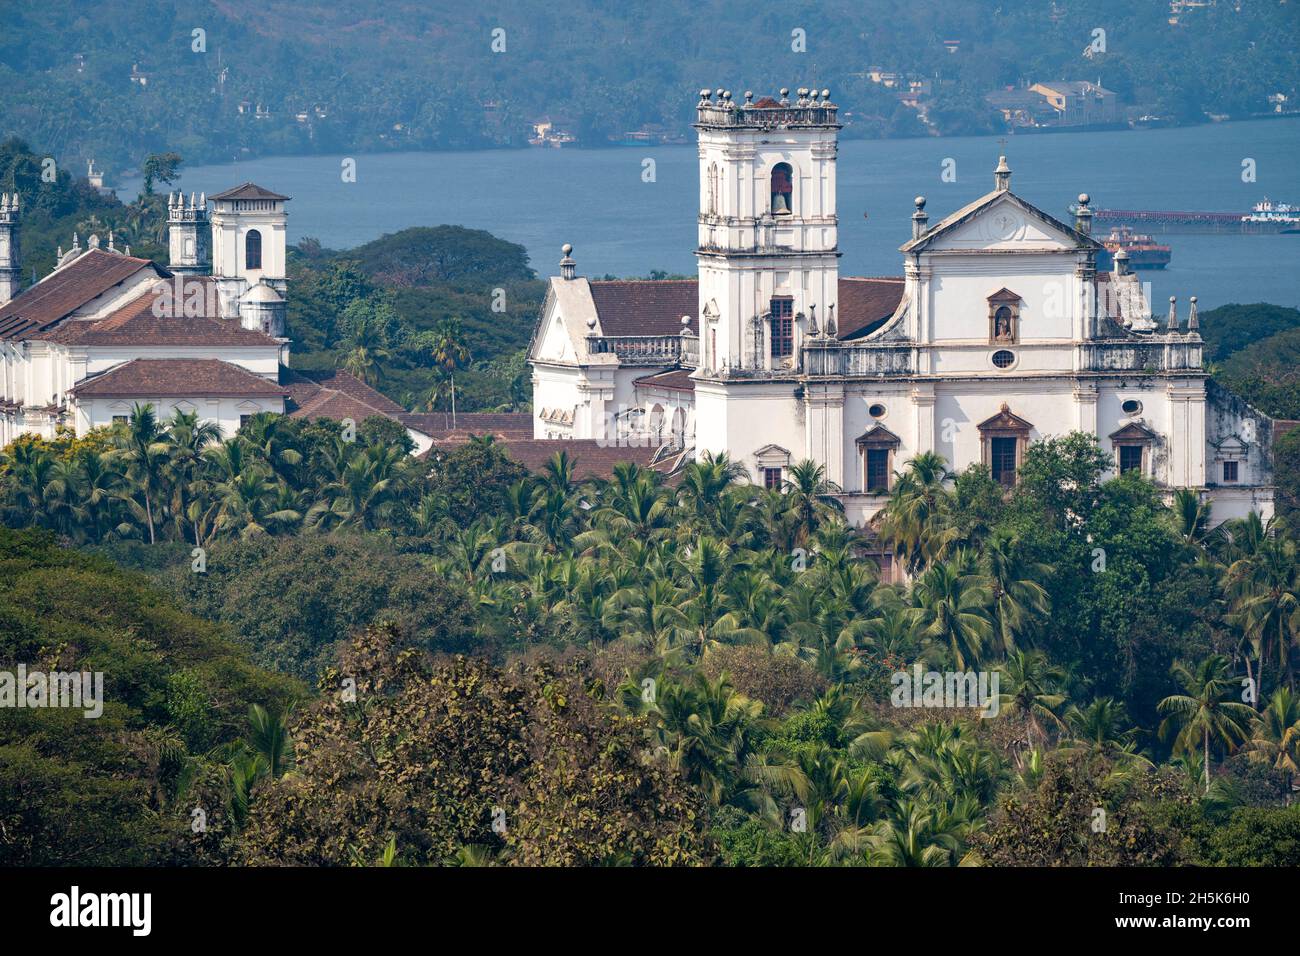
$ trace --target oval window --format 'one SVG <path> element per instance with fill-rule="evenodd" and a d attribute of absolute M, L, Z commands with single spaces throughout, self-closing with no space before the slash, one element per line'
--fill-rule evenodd
<path fill-rule="evenodd" d="M 1010 367 L 1015 361 L 1015 356 L 1012 352 L 1005 350 L 999 350 L 992 355 L 992 363 L 998 368 L 1004 369 Z"/>
<path fill-rule="evenodd" d="M 886 413 L 886 407 L 882 404 L 876 403 L 871 405 L 870 404 L 868 411 L 871 417 L 879 419 L 883 417 Z"/>
<path fill-rule="evenodd" d="M 1141 401 L 1131 399 L 1123 402 L 1121 407 L 1124 413 L 1128 415 L 1135 415 L 1141 412 L 1143 407 Z"/>

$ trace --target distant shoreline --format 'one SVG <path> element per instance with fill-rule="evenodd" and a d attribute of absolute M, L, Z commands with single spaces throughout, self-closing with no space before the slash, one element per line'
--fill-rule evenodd
<path fill-rule="evenodd" d="M 182 177 L 188 168 L 233 167 L 246 163 L 272 159 L 315 158 L 334 156 L 393 156 L 423 154 L 454 154 L 524 152 L 570 152 L 629 151 L 639 149 L 689 149 L 693 143 L 652 144 L 648 143 L 631 144 L 611 141 L 597 145 L 578 143 L 558 148 L 527 145 L 489 145 L 469 147 L 443 147 L 408 149 L 371 149 L 344 151 L 251 153 L 240 158 L 194 161 L 185 156 Z M 1051 134 L 1075 134 L 1129 132 L 1144 133 L 1282 120 L 1300 121 L 1300 111 L 1282 114 L 1270 113 L 1221 120 L 1207 119 L 1201 122 L 1135 126 L 1126 123 L 1062 127 L 1037 127 L 1028 129 L 922 136 L 853 136 L 851 126 L 842 131 L 841 142 L 889 142 L 923 140 L 962 140 L 997 137 L 1035 136 Z M 119 184 L 110 184 L 123 203 L 133 199 L 143 181 L 139 173 L 123 178 Z"/>

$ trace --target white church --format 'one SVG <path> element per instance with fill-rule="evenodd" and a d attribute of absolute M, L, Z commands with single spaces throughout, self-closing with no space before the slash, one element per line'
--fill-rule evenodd
<path fill-rule="evenodd" d="M 0 445 L 26 433 L 52 439 L 61 427 L 79 434 L 127 419 L 136 405 L 151 405 L 160 419 L 182 410 L 219 425 L 227 438 L 254 414 L 269 412 L 360 421 L 375 414 L 396 418 L 406 410 L 345 372 L 299 372 L 290 368 L 290 345 L 285 326 L 287 196 L 247 183 L 213 196 L 168 196 L 169 264 L 164 266 L 116 247 L 111 232 L 105 242 L 92 234 L 84 248 L 75 233 L 70 250 L 60 249 L 54 271 L 21 292 L 21 204 L 17 194 L 0 196 Z M 412 432 L 419 446 L 428 447 L 429 436 Z"/>
<path fill-rule="evenodd" d="M 882 508 L 899 471 L 918 453 L 938 452 L 955 472 L 982 461 L 997 482 L 1012 486 L 1029 443 L 1075 431 L 1094 434 L 1118 472 L 1138 471 L 1165 489 L 1193 488 L 1213 503 L 1214 523 L 1256 512 L 1272 515 L 1271 421 L 1210 381 L 1203 363 L 1195 296 L 1183 316 L 1172 298 L 1165 314 L 1156 314 L 1121 252 L 1112 272 L 1098 272 L 1088 195 L 1080 195 L 1073 225 L 1059 221 L 1014 194 L 1005 157 L 993 172 L 993 191 L 933 223 L 918 196 L 898 278 L 858 278 L 839 275 L 836 196 L 837 108 L 824 89 L 736 102 L 728 91 L 702 92 L 697 107 L 699 160 L 698 279 L 676 281 L 592 281 L 579 277 L 569 245 L 550 285 L 531 347 L 534 438 L 651 447 L 651 461 L 678 464 L 707 452 L 727 452 L 758 483 L 779 488 L 791 463 L 811 458 L 838 487 L 850 522 L 865 524 Z"/>

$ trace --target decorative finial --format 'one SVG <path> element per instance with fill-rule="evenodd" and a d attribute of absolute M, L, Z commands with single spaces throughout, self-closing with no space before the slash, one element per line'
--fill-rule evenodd
<path fill-rule="evenodd" d="M 745 100 L 745 105 L 752 105 L 752 101 L 754 95 L 752 90 L 746 90 L 744 94 Z"/>
<path fill-rule="evenodd" d="M 1198 297 L 1194 295 L 1190 297 L 1190 307 L 1187 328 L 1188 333 L 1198 330 L 1199 324 L 1197 305 Z"/>
<path fill-rule="evenodd" d="M 1115 253 L 1113 258 L 1114 270 L 1115 274 L 1123 276 L 1128 274 L 1128 266 L 1129 256 L 1126 250 L 1122 248 Z"/>
<path fill-rule="evenodd" d="M 586 321 L 586 325 L 589 331 L 590 332 L 594 332 L 596 325 L 596 321 L 597 321 L 595 316 L 589 316 Z"/>
<path fill-rule="evenodd" d="M 1169 331 L 1178 331 L 1178 322 L 1176 308 L 1176 296 L 1171 295 L 1169 298 L 1169 309 L 1167 323 L 1167 327 Z"/>
<path fill-rule="evenodd" d="M 1012 171 L 1007 163 L 1005 155 L 1001 155 L 995 173 L 995 182 L 997 191 L 1008 191 Z"/>
<path fill-rule="evenodd" d="M 789 101 L 788 97 L 789 93 L 789 88 L 783 88 L 780 89 L 780 105 L 785 106 L 789 106 Z"/>
<path fill-rule="evenodd" d="M 1078 204 L 1076 210 L 1075 227 L 1077 231 L 1085 235 L 1090 235 L 1093 215 L 1089 205 L 1091 197 L 1086 193 L 1080 193 L 1078 197 Z"/>
<path fill-rule="evenodd" d="M 925 196 L 918 196 L 913 200 L 916 208 L 912 218 L 912 235 L 913 239 L 918 239 L 925 233 L 928 227 L 928 214 L 925 212 L 926 200 Z"/>
<path fill-rule="evenodd" d="M 560 262 L 561 277 L 566 280 L 571 280 L 575 278 L 576 274 L 576 263 L 571 254 L 573 250 L 572 244 L 566 243 L 562 246 L 563 257 Z"/>
<path fill-rule="evenodd" d="M 828 308 L 828 317 L 825 331 L 828 336 L 833 337 L 837 336 L 837 326 L 835 318 L 835 304 L 831 304 Z"/>
<path fill-rule="evenodd" d="M 810 304 L 809 309 L 810 313 L 809 326 L 809 335 L 816 338 L 820 335 L 816 315 L 816 304 Z"/>

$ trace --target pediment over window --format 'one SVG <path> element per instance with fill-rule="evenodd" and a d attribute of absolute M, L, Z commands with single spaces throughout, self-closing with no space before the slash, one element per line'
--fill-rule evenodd
<path fill-rule="evenodd" d="M 988 297 L 988 302 L 1007 303 L 1014 303 L 1022 301 L 1021 296 L 1004 287 Z"/>
<path fill-rule="evenodd" d="M 1232 435 L 1214 444 L 1217 459 L 1243 459 L 1247 457 L 1248 451 L 1247 444 L 1237 436 Z"/>
<path fill-rule="evenodd" d="M 776 444 L 769 444 L 757 450 L 753 455 L 760 467 L 783 467 L 788 465 L 790 461 L 790 451 Z"/>
<path fill-rule="evenodd" d="M 1113 442 L 1144 442 L 1149 443 L 1155 441 L 1158 435 L 1138 422 L 1131 422 L 1107 436 Z"/>
<path fill-rule="evenodd" d="M 897 448 L 901 443 L 900 438 L 882 425 L 876 424 L 862 435 L 855 439 L 855 443 L 860 446 L 882 447 Z"/>
<path fill-rule="evenodd" d="M 977 429 L 982 432 L 996 431 L 1018 433 L 1027 433 L 1035 427 L 1029 422 L 1011 412 L 1008 405 L 1004 402 L 997 414 L 978 424 Z"/>

